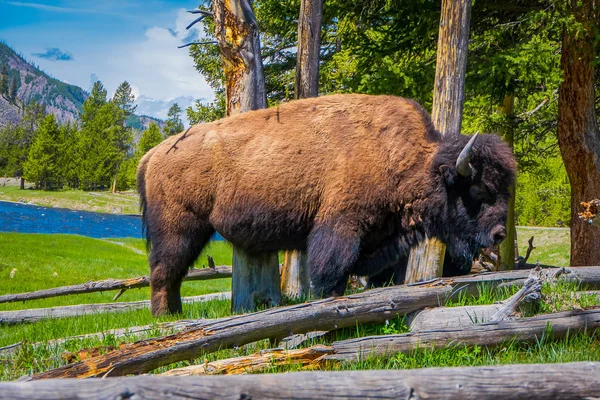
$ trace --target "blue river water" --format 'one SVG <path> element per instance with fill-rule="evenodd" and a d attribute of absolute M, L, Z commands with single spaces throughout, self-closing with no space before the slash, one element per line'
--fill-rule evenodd
<path fill-rule="evenodd" d="M 57 234 L 75 234 L 97 238 L 121 238 L 126 237 L 143 238 L 141 216 L 108 214 L 57 208 L 51 208 L 19 203 L 6 202 L 0 201 L 0 232 L 38 233 Z M 217 232 L 211 239 L 217 241 L 224 240 Z"/>
<path fill-rule="evenodd" d="M 133 237 L 142 238 L 141 218 L 139 216 L 106 214 L 57 208 L 51 208 L 18 203 L 4 202 L 0 201 L 0 232 L 43 233 L 75 234 L 97 238 Z"/>

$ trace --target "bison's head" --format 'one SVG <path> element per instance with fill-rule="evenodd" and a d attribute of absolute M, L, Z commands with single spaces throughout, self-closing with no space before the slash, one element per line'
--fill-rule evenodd
<path fill-rule="evenodd" d="M 428 204 L 430 220 L 429 234 L 438 237 L 446 243 L 448 253 L 456 267 L 466 269 L 458 272 L 468 273 L 474 256 L 478 254 L 480 249 L 500 243 L 505 239 L 510 188 L 515 182 L 516 162 L 511 150 L 499 137 L 492 135 L 474 136 L 470 138 L 462 136 L 443 139 L 430 172 L 437 187 L 433 200 Z"/>

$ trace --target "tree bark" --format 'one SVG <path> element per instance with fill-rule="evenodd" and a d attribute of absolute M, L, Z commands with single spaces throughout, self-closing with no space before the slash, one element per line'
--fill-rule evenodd
<path fill-rule="evenodd" d="M 432 117 L 435 127 L 444 135 L 459 135 L 464 101 L 464 89 L 470 24 L 471 0 L 443 0 L 438 42 L 435 83 L 432 110 Z M 413 248 L 409 257 L 406 278 L 407 283 L 420 281 L 442 276 L 445 251 L 445 245 L 436 238 L 426 238 L 426 240 Z"/>
<path fill-rule="evenodd" d="M 216 30 L 215 34 L 220 50 L 226 82 L 226 115 L 230 116 L 249 111 L 267 107 L 267 102 L 258 26 L 253 10 L 251 0 L 213 0 L 213 12 Z M 254 255 L 245 252 L 234 245 L 233 276 L 232 280 L 233 292 L 233 310 L 239 312 L 251 310 L 250 305 L 255 304 L 255 295 L 262 294 L 269 296 L 269 305 L 277 305 L 281 299 L 279 279 L 279 268 L 277 252 Z M 249 280 L 246 279 L 254 276 L 262 278 Z M 242 255 L 242 259 L 237 258 Z"/>
<path fill-rule="evenodd" d="M 301 0 L 300 13 L 298 21 L 298 44 L 295 89 L 295 99 L 314 97 L 318 96 L 319 68 L 320 42 L 323 0 Z"/>
<path fill-rule="evenodd" d="M 235 312 L 247 312 L 262 308 L 266 308 L 278 305 L 281 301 L 281 290 L 279 285 L 278 252 L 255 254 L 250 254 L 234 246 L 233 253 L 233 264 L 232 268 L 234 272 L 232 283 L 232 310 Z"/>
<path fill-rule="evenodd" d="M 20 189 L 23 190 L 25 189 L 25 181 L 23 176 L 20 176 Z"/>
<path fill-rule="evenodd" d="M 511 191 L 511 196 L 509 200 L 506 230 L 507 235 L 505 239 L 499 246 L 499 255 L 500 257 L 499 270 L 510 270 L 514 269 L 516 256 L 515 251 L 515 243 L 517 239 L 515 223 L 515 199 L 516 195 L 515 190 L 516 188 L 514 184 L 510 189 Z M 504 134 L 504 138 L 511 148 L 514 149 L 514 101 L 515 99 L 513 95 L 505 96 L 502 111 L 505 117 L 506 126 Z"/>
<path fill-rule="evenodd" d="M 245 400 L 256 399 L 264 400 L 285 399 L 343 400 L 362 399 L 396 400 L 401 399 L 462 400 L 489 399 L 494 400 L 507 400 L 511 399 L 532 400 L 537 399 L 574 400 L 593 399 L 600 391 L 600 363 L 590 362 L 552 364 L 523 364 L 496 366 L 439 368 L 429 368 L 406 370 L 338 371 L 333 372 L 319 371 L 233 376 L 185 377 L 170 376 L 140 376 L 115 379 L 55 380 L 32 382 L 10 382 L 0 383 L 0 392 L 3 397 L 16 400 L 93 399 L 172 399 L 177 400 L 204 399 Z"/>
<path fill-rule="evenodd" d="M 115 173 L 113 178 L 113 182 L 111 191 L 112 193 L 116 193 L 117 184 L 118 174 L 120 165 L 120 161 L 118 164 L 117 162 Z"/>
<path fill-rule="evenodd" d="M 310 294 L 310 279 L 309 270 L 307 262 L 307 255 L 303 252 L 299 250 L 289 250 L 284 252 L 284 258 L 281 273 L 281 292 L 292 298 L 308 298 Z"/>
<path fill-rule="evenodd" d="M 220 50 L 226 81 L 226 110 L 227 116 L 267 107 L 267 103 L 262 59 L 261 55 L 258 26 L 253 10 L 251 0 L 213 0 L 213 11 L 216 30 L 215 34 Z"/>
<path fill-rule="evenodd" d="M 595 99 L 594 86 L 595 80 L 596 38 L 599 12 L 597 2 L 593 0 L 583 0 L 578 2 L 574 1 L 567 2 L 568 11 L 572 13 L 580 27 L 566 26 L 563 32 L 561 66 L 563 78 L 559 91 L 558 142 L 571 187 L 571 266 L 577 266 L 600 262 L 600 228 L 593 226 L 586 226 L 586 223 L 578 218 L 578 212 L 581 202 L 600 197 L 600 137 L 595 112 Z"/>
<path fill-rule="evenodd" d="M 323 0 L 301 0 L 298 24 L 298 44 L 295 83 L 295 99 L 314 97 L 318 96 L 319 70 L 320 40 Z M 306 255 L 299 250 L 285 251 L 281 275 L 281 289 L 283 293 L 292 298 L 307 298 L 310 294 L 310 285 L 309 268 Z"/>

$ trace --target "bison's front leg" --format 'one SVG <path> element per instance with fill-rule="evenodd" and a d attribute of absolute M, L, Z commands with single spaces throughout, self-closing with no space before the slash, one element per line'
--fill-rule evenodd
<path fill-rule="evenodd" d="M 180 295 L 180 290 L 181 282 L 188 267 L 182 268 L 175 268 L 168 263 L 160 262 L 151 268 L 151 306 L 153 315 L 157 316 L 169 313 L 175 314 L 182 312 L 182 305 Z"/>
<path fill-rule="evenodd" d="M 351 267 L 356 261 L 359 255 L 361 238 L 358 230 L 353 225 L 341 222 L 334 224 L 320 224 L 314 227 L 308 239 L 308 262 L 310 266 L 311 277 L 314 293 L 319 296 L 327 297 L 332 295 L 337 296 L 343 295 L 346 287 Z"/>
<path fill-rule="evenodd" d="M 209 239 L 212 232 L 210 228 L 200 229 L 189 229 L 190 222 L 195 221 L 190 218 L 188 221 L 187 230 L 180 229 L 179 232 L 168 231 L 153 232 L 152 249 L 150 257 L 151 277 L 150 275 L 152 315 L 157 316 L 168 313 L 175 314 L 182 312 L 182 304 L 180 294 L 181 282 Z"/>

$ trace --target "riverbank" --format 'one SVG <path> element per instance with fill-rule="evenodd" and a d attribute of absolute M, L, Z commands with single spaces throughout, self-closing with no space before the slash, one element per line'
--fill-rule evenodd
<path fill-rule="evenodd" d="M 7 181 L 7 186 L 2 186 L 2 182 L 0 182 L 0 201 L 7 201 L 31 204 L 54 208 L 63 208 L 75 210 L 87 211 L 114 214 L 134 214 L 139 215 L 139 201 L 137 193 L 132 191 L 115 193 L 105 192 L 92 192 L 77 190 L 44 191 L 40 190 L 28 189 L 20 190 L 18 185 L 13 185 Z"/>

